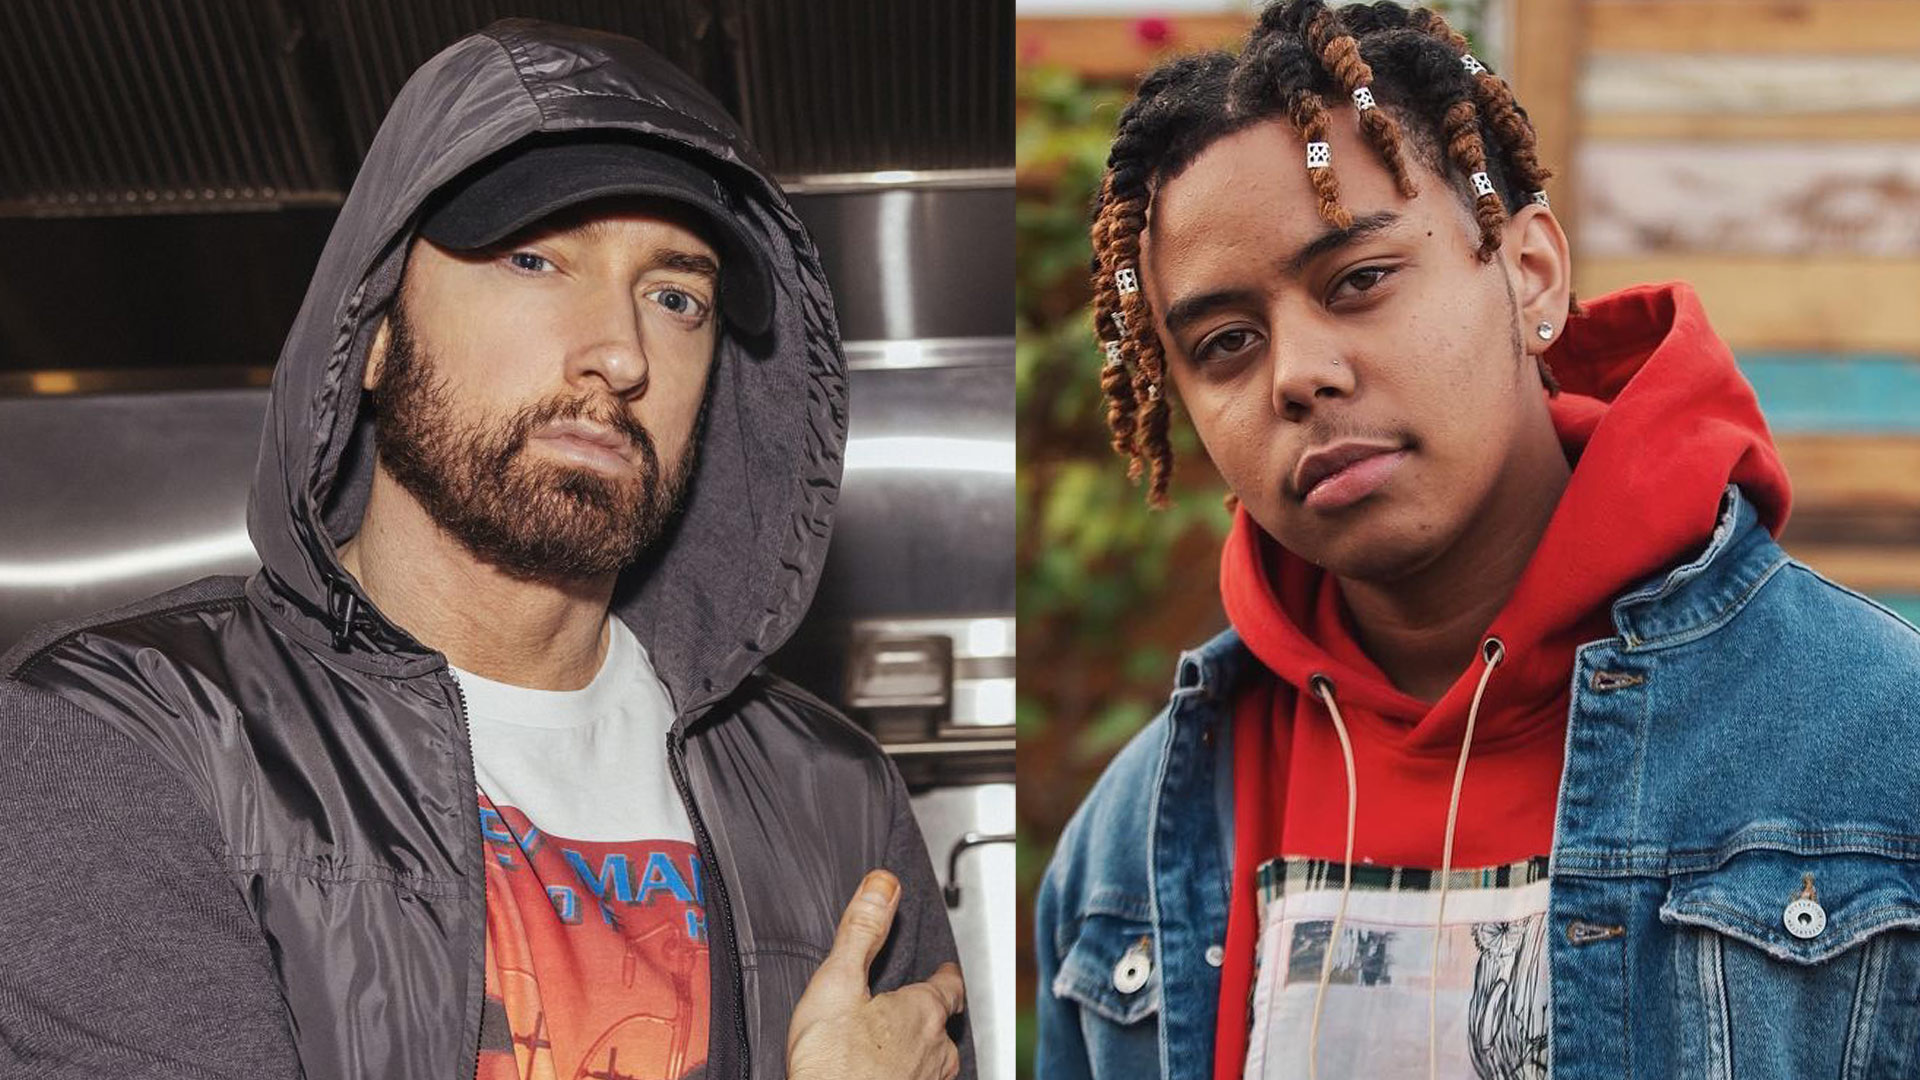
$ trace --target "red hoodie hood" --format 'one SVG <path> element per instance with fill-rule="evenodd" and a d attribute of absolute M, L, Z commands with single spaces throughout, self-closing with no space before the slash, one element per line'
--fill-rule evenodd
<path fill-rule="evenodd" d="M 1547 355 L 1563 391 L 1548 403 L 1554 424 L 1573 467 L 1571 479 L 1512 597 L 1488 631 L 1506 644 L 1507 659 L 1488 687 L 1475 734 L 1475 746 L 1491 748 L 1565 694 L 1574 648 L 1605 633 L 1612 600 L 1638 581 L 1699 551 L 1714 529 L 1724 486 L 1737 483 L 1776 537 L 1787 518 L 1791 498 L 1787 479 L 1752 391 L 1726 345 L 1712 332 L 1697 296 L 1688 285 L 1634 287 L 1591 302 Z M 1266 667 L 1303 693 L 1315 671 L 1332 677 L 1339 699 L 1406 727 L 1407 750 L 1457 754 L 1477 676 L 1475 664 L 1432 706 L 1396 689 L 1354 641 L 1342 614 L 1336 579 L 1276 544 L 1241 509 L 1223 553 L 1222 592 L 1229 619 Z"/>

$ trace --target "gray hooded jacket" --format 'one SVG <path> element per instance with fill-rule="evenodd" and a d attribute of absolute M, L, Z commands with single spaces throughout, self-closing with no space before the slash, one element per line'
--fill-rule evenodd
<path fill-rule="evenodd" d="M 842 466 L 847 388 L 831 299 L 812 242 L 736 125 L 705 91 L 635 41 L 514 19 L 457 42 L 417 71 L 392 106 L 332 233 L 277 368 L 248 517 L 263 568 L 249 579 L 210 578 L 121 610 L 36 632 L 0 662 L 0 932 L 0 1076 L 443 1078 L 474 1076 L 482 1030 L 486 898 L 472 756 L 462 703 L 444 658 L 383 618 L 337 560 L 337 545 L 357 530 L 371 476 L 371 439 L 358 388 L 372 332 L 395 295 L 418 211 L 430 193 L 488 155 L 535 133 L 611 128 L 669 140 L 710 159 L 772 267 L 776 295 L 771 329 L 755 342 L 724 333 L 710 378 L 706 428 L 683 517 L 665 541 L 620 579 L 614 609 L 646 647 L 678 710 L 668 754 L 707 869 L 712 994 L 708 1077 L 782 1077 L 789 1013 L 830 944 L 838 916 L 868 868 L 891 868 L 905 886 L 892 937 L 873 968 L 876 991 L 923 979 L 956 953 L 936 882 L 899 776 L 871 737 L 760 666 L 802 618 L 822 568 Z M 972 1073 L 971 1044 L 961 1029 L 963 1073 Z"/>

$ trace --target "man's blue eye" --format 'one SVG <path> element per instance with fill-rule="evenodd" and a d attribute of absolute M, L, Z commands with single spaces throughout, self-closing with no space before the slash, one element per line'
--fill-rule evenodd
<path fill-rule="evenodd" d="M 654 301 L 673 314 L 688 317 L 699 317 L 704 315 L 706 309 L 704 302 L 690 293 L 674 287 L 662 287 L 648 294 Z"/>
<path fill-rule="evenodd" d="M 513 265 L 519 269 L 532 272 L 537 272 L 551 266 L 548 260 L 538 255 L 528 252 L 514 252 L 509 257 Z"/>

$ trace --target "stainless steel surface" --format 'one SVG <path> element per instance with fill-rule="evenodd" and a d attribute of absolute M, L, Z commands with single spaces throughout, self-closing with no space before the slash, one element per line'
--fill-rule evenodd
<path fill-rule="evenodd" d="M 974 337 L 970 338 L 934 338 L 844 342 L 849 370 L 934 368 L 943 367 L 990 367 L 1004 365 L 1013 354 L 1015 339 L 1011 337 Z"/>
<path fill-rule="evenodd" d="M 962 905 L 964 896 L 961 880 L 960 860 L 969 852 L 988 845 L 999 844 L 1017 844 L 1017 834 L 1006 832 L 994 833 L 968 832 L 953 843 L 948 856 L 946 877 L 943 889 L 944 899 L 949 908 L 956 908 Z"/>
<path fill-rule="evenodd" d="M 816 613 L 837 619 L 1011 616 L 1013 603 L 1013 495 L 1014 473 L 1013 370 L 1010 362 L 1001 368 L 861 371 L 854 373 L 852 416 L 841 505 L 828 566 L 821 584 Z"/>
<path fill-rule="evenodd" d="M 0 399 L 0 649 L 11 645 L 30 625 L 115 606 L 212 573 L 249 573 L 257 564 L 244 527 L 245 506 L 267 399 L 263 389 Z"/>
<path fill-rule="evenodd" d="M 1012 168 L 984 168 L 979 169 L 927 170 L 898 169 L 848 173 L 824 173 L 782 176 L 781 185 L 791 194 L 855 192 L 878 189 L 927 188 L 1012 188 L 1016 179 Z"/>
<path fill-rule="evenodd" d="M 845 703 L 858 638 L 878 634 L 943 634 L 954 640 L 954 680 L 946 716 L 927 718 L 881 709 L 854 713 L 888 741 L 904 774 L 916 785 L 1011 779 L 1013 563 L 1014 501 L 1014 341 L 1012 335 L 1012 190 L 1008 188 L 895 189 L 800 196 L 795 203 L 821 247 L 836 296 L 850 364 L 850 437 L 833 547 L 809 618 L 771 664 L 824 697 Z M 993 631 L 1000 635 L 990 653 L 978 648 Z"/>
<path fill-rule="evenodd" d="M 921 189 L 907 188 L 803 195 L 794 204 L 819 247 L 834 289 L 843 339 L 861 341 L 895 341 L 909 339 L 1013 336 L 1014 197 L 1012 184 L 989 188 Z M 1005 407 L 1012 408 L 1011 381 Z"/>
<path fill-rule="evenodd" d="M 966 837 L 1011 834 L 1015 826 L 1015 788 L 1010 782 L 940 788 L 912 797 L 914 812 L 934 858 L 943 888 L 957 884 L 961 903 L 949 911 L 960 950 L 981 1080 L 1013 1080 L 1015 1037 L 1015 850 L 1011 843 L 975 844 L 955 861 L 951 853 Z"/>
<path fill-rule="evenodd" d="M 856 659 L 867 649 L 890 642 L 936 637 L 950 642 L 951 669 L 945 704 L 948 711 L 944 721 L 948 729 L 961 728 L 1002 727 L 1014 724 L 1015 633 L 1013 617 L 864 619 L 853 623 L 854 655 Z M 847 704 L 856 709 L 887 706 L 883 700 L 864 700 L 860 694 L 848 693 Z"/>

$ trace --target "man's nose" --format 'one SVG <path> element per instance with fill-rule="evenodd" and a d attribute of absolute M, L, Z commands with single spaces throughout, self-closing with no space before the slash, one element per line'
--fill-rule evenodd
<path fill-rule="evenodd" d="M 598 381 L 616 396 L 626 397 L 644 393 L 648 380 L 649 366 L 642 312 L 635 298 L 620 290 L 601 289 L 575 314 L 576 347 L 569 351 L 568 379 L 574 383 Z"/>
<path fill-rule="evenodd" d="M 1272 333 L 1270 351 L 1272 368 L 1271 403 L 1276 415 L 1293 422 L 1305 421 L 1320 402 L 1352 394 L 1355 378 L 1352 362 L 1344 357 L 1338 338 L 1309 330 L 1276 328 Z"/>

